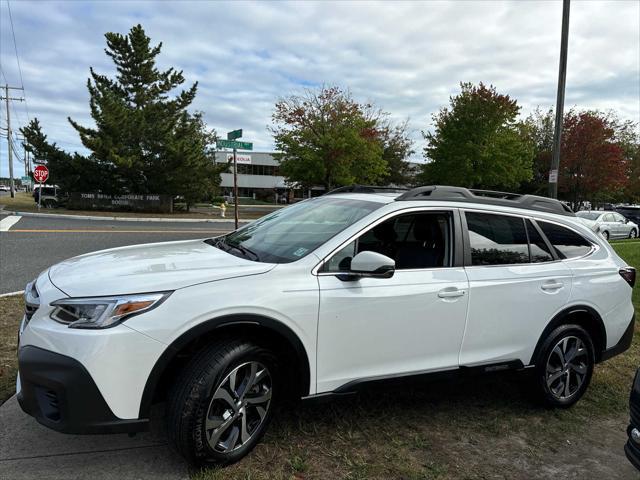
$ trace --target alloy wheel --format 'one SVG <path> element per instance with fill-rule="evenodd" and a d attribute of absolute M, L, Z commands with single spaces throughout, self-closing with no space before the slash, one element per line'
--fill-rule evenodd
<path fill-rule="evenodd" d="M 546 368 L 546 383 L 550 393 L 558 400 L 567 400 L 578 392 L 582 386 L 589 371 L 589 353 L 587 348 L 582 340 L 575 336 L 568 336 L 563 338 L 555 345 L 548 358 Z"/>
<path fill-rule="evenodd" d="M 633 238 L 632 239 L 637 237 L 638 236 L 638 232 L 634 229 L 632 229 L 629 235 L 629 238 Z"/>
<path fill-rule="evenodd" d="M 258 362 L 247 362 L 237 367 L 228 374 L 217 388 L 213 395 L 207 411 L 205 422 L 206 439 L 210 447 L 218 453 L 230 453 L 240 448 L 248 442 L 259 429 L 266 417 L 271 403 L 272 393 L 272 380 L 270 372 L 264 365 Z"/>

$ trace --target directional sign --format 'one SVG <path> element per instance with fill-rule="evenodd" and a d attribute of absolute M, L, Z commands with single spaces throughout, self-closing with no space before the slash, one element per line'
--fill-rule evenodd
<path fill-rule="evenodd" d="M 235 140 L 242 137 L 243 131 L 242 133 L 242 129 L 238 129 L 227 133 L 227 140 Z"/>
<path fill-rule="evenodd" d="M 49 176 L 49 171 L 47 167 L 43 165 L 39 165 L 34 168 L 33 174 L 35 181 L 39 183 L 45 183 L 47 180 Z"/>
<path fill-rule="evenodd" d="M 232 140 L 217 140 L 217 148 L 228 148 L 240 150 L 252 150 L 254 145 L 250 142 L 243 142 Z"/>

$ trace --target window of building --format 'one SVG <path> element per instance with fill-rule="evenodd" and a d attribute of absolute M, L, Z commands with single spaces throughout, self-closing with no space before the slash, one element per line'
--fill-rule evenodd
<path fill-rule="evenodd" d="M 396 270 L 411 269 L 438 268 L 451 266 L 452 245 L 451 241 L 451 215 L 444 213 L 416 213 L 397 216 L 379 224 L 366 232 L 332 256 L 325 264 L 323 271 L 330 272 L 346 272 L 350 270 L 351 259 L 358 253 L 364 251 L 374 251 L 393 259 L 396 263 Z"/>
<path fill-rule="evenodd" d="M 494 265 L 528 263 L 530 259 L 529 254 L 529 249 L 525 227 L 524 218 L 502 215 L 471 212 L 466 212 L 466 216 L 471 250 L 472 265 Z"/>
<path fill-rule="evenodd" d="M 544 234 L 552 245 L 558 257 L 565 259 L 580 257 L 589 253 L 592 249 L 593 245 L 579 234 L 567 228 L 551 223 L 540 221 L 537 222 Z"/>

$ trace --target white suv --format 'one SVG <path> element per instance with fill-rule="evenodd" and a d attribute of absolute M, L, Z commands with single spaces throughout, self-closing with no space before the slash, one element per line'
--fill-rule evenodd
<path fill-rule="evenodd" d="M 26 288 L 26 312 L 20 335 L 18 397 L 23 410 L 48 427 L 68 433 L 127 432 L 147 429 L 152 405 L 165 401 L 168 436 L 176 449 L 192 462 L 234 462 L 250 451 L 264 433 L 276 403 L 288 396 L 309 398 L 351 392 L 368 383 L 396 377 L 474 370 L 531 369 L 540 398 L 551 406 L 568 407 L 577 401 L 587 389 L 595 364 L 624 351 L 631 345 L 635 313 L 630 299 L 636 271 L 619 258 L 604 239 L 580 223 L 566 206 L 552 199 L 437 186 L 419 188 L 402 193 L 367 187 L 350 187 L 282 209 L 223 237 L 115 248 L 73 258 L 49 268 Z"/>

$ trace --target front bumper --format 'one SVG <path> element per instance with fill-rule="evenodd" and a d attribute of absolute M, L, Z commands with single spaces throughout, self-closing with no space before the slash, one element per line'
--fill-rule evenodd
<path fill-rule="evenodd" d="M 58 432 L 77 434 L 104 433 L 115 433 L 141 431 L 148 428 L 148 419 L 136 419 L 126 420 L 117 418 L 107 404 L 91 376 L 81 363 L 69 357 L 37 347 L 28 345 L 20 348 L 18 355 L 19 367 L 19 384 L 18 401 L 23 411 L 32 416 L 40 423 Z"/>
<path fill-rule="evenodd" d="M 624 448 L 626 456 L 633 465 L 640 471 L 640 437 L 637 432 L 640 431 L 640 370 L 637 370 L 630 398 L 629 404 L 630 410 L 630 424 L 627 430 L 629 438 Z"/>

